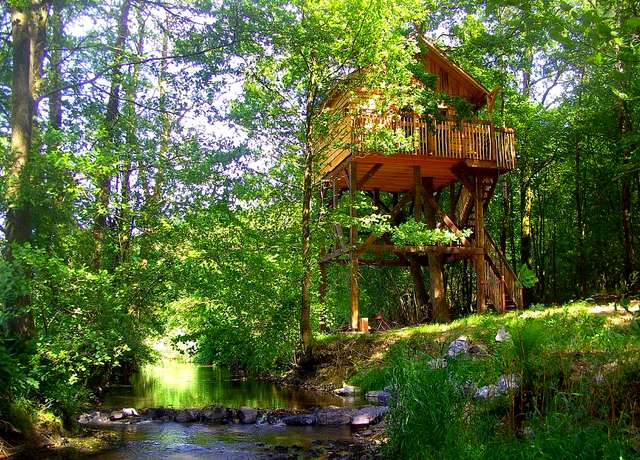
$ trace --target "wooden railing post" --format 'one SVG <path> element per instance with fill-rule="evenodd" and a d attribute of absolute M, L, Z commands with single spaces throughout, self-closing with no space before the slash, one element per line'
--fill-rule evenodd
<path fill-rule="evenodd" d="M 493 122 L 489 126 L 489 156 L 491 160 L 495 159 L 497 164 L 499 165 L 499 150 L 497 147 L 497 141 L 496 132 Z"/>

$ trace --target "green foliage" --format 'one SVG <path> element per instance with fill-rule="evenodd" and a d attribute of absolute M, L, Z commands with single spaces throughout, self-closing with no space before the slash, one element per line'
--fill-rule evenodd
<path fill-rule="evenodd" d="M 169 323 L 184 331 L 177 340 L 194 345 L 192 350 L 198 362 L 244 368 L 261 372 L 285 369 L 292 361 L 299 338 L 299 326 L 295 319 L 299 316 L 298 290 L 301 268 L 297 257 L 292 260 L 290 248 L 297 246 L 299 222 L 292 213 L 288 203 L 256 205 L 248 210 L 232 212 L 222 209 L 190 215 L 183 222 L 177 222 L 166 230 L 164 248 L 171 259 L 179 261 L 180 275 L 178 287 L 182 295 L 169 306 Z M 174 241 L 182 241 L 182 245 L 173 245 Z"/>
<path fill-rule="evenodd" d="M 460 242 L 463 238 L 467 238 L 473 233 L 471 229 L 461 230 L 458 235 L 448 230 L 437 229 L 432 229 L 428 228 L 427 224 L 423 222 L 417 222 L 414 218 L 410 218 L 393 229 L 391 238 L 396 245 L 409 245 L 426 246 L 442 244 L 443 245 L 449 245 Z"/>
<path fill-rule="evenodd" d="M 412 362 L 405 362 L 403 367 L 397 369 L 393 380 L 398 389 L 398 395 L 391 413 L 387 419 L 390 441 L 385 447 L 388 456 L 399 458 L 462 458 L 471 440 L 466 428 L 466 407 L 467 399 L 461 389 L 464 381 L 461 374 L 454 373 L 452 369 L 432 369 L 422 363 Z M 456 450 L 453 446 L 459 446 Z"/>
<path fill-rule="evenodd" d="M 14 250 L 14 260 L 9 264 L 5 262 L 0 273 L 0 296 L 7 303 L 23 290 L 30 293 L 31 302 L 30 309 L 40 332 L 32 345 L 34 349 L 32 356 L 20 355 L 13 356 L 4 352 L 1 367 L 11 374 L 17 387 L 9 388 L 11 394 L 32 398 L 65 415 L 71 415 L 77 411 L 78 406 L 88 401 L 90 388 L 100 387 L 114 380 L 125 379 L 138 364 L 151 358 L 151 352 L 145 341 L 148 336 L 159 331 L 160 325 L 142 309 L 152 307 L 154 299 L 150 297 L 158 280 L 150 278 L 148 268 L 142 268 L 140 262 L 121 266 L 114 274 L 103 271 L 95 273 L 83 267 L 69 265 L 59 258 L 48 255 L 44 251 L 27 246 Z"/>
<path fill-rule="evenodd" d="M 526 264 L 521 264 L 518 269 L 517 275 L 518 281 L 521 286 L 525 288 L 531 288 L 535 286 L 539 281 L 534 271 L 529 268 Z"/>
<path fill-rule="evenodd" d="M 640 168 L 639 52 L 637 7 L 629 2 L 463 2 L 444 4 L 409 0 L 226 1 L 171 4 L 171 28 L 158 22 L 167 12 L 155 3 L 133 1 L 122 65 L 113 66 L 119 1 L 96 8 L 81 2 L 57 2 L 63 24 L 87 24 L 77 30 L 47 31 L 44 98 L 53 101 L 56 69 L 64 83 L 63 124 L 55 126 L 42 102 L 36 115 L 33 148 L 22 184 L 32 220 L 30 245 L 9 247 L 7 186 L 12 182 L 10 95 L 13 41 L 0 42 L 0 215 L 3 257 L 0 263 L 0 299 L 6 307 L 0 315 L 0 420 L 17 406 L 44 405 L 68 415 L 109 382 L 123 380 L 141 363 L 153 358 L 145 340 L 180 327 L 197 360 L 266 371 L 284 369 L 295 360 L 300 312 L 301 154 L 327 131 L 326 121 L 317 111 L 337 84 L 346 92 L 379 90 L 378 111 L 410 109 L 426 119 L 442 119 L 441 103 L 454 107 L 458 121 L 482 115 L 470 101 L 436 91 L 436 78 L 415 61 L 414 23 L 430 36 L 446 34 L 450 55 L 487 88 L 503 87 L 493 111 L 494 123 L 516 129 L 518 171 L 502 177 L 486 215 L 490 232 L 501 237 L 531 302 L 564 300 L 594 292 L 619 292 L 629 298 L 639 289 L 637 240 L 640 204 L 635 178 Z M 563 353 L 615 353 L 629 348 L 629 332 L 586 316 L 570 325 L 566 318 L 546 318 L 543 329 L 527 321 L 508 324 L 514 341 L 499 348 L 492 373 L 512 371 L 523 375 L 543 416 L 531 420 L 538 437 L 524 441 L 494 437 L 476 449 L 483 455 L 525 456 L 576 456 L 581 442 L 602 457 L 613 456 L 620 441 L 615 430 L 605 439 L 603 426 L 589 418 L 577 420 L 573 414 L 611 409 L 607 391 L 594 396 L 587 411 L 579 394 L 591 389 L 567 384 L 567 361 L 548 350 L 551 339 Z M 394 348 L 384 367 L 367 371 L 360 384 L 370 388 L 405 377 L 422 399 L 421 384 L 436 392 L 431 406 L 413 406 L 410 392 L 401 397 L 414 421 L 421 410 L 445 411 L 444 404 L 460 405 L 460 394 L 438 394 L 437 386 L 452 389 L 442 376 L 404 358 L 425 356 L 416 343 Z M 457 235 L 410 220 L 397 227 L 359 195 L 353 219 L 343 202 L 325 222 L 391 236 L 398 245 L 456 244 L 471 231 Z M 361 269 L 362 312 L 371 317 L 383 308 L 401 322 L 413 291 L 408 271 L 395 267 L 381 270 Z M 347 321 L 348 301 L 345 267 L 331 267 L 326 305 L 312 298 L 314 328 L 322 321 L 334 329 Z M 383 153 L 412 150 L 419 139 L 400 130 L 367 131 L 364 144 Z M 4 329 L 28 296 L 36 334 L 32 344 L 22 344 Z M 473 275 L 460 266 L 448 268 L 447 293 L 469 308 Z M 419 427 L 428 440 L 441 428 L 468 439 L 467 423 L 454 417 L 450 424 Z M 116 120 L 104 120 L 109 83 L 120 83 Z M 311 261 L 331 240 L 327 229 L 312 228 Z M 9 5 L 25 6 L 29 2 L 15 0 L 1 7 L 3 36 L 10 37 Z M 634 366 L 616 354 L 623 369 L 613 377 L 617 389 L 624 378 L 634 378 Z M 98 244 L 95 231 L 100 217 L 105 216 L 104 238 Z M 172 60 L 158 59 L 165 34 Z M 67 50 L 59 70 L 54 68 L 56 51 Z M 492 417 L 482 415 L 485 425 L 498 429 Z M 406 430 L 412 425 L 398 417 L 396 426 Z M 105 204 L 97 198 L 103 188 L 109 193 Z M 631 328 L 637 341 L 639 327 L 636 319 Z M 434 451 L 444 456 L 448 447 L 436 446 Z M 469 375 L 460 363 L 458 379 Z M 452 448 L 452 456 L 473 453 Z M 196 16 L 207 26 L 193 26 Z"/>
<path fill-rule="evenodd" d="M 392 128 L 381 128 L 374 130 L 368 129 L 363 133 L 364 139 L 362 147 L 364 151 L 373 151 L 382 153 L 384 155 L 391 155 L 404 152 L 413 152 L 419 144 L 419 138 L 415 135 L 409 135 L 401 128 L 394 129 Z"/>
<path fill-rule="evenodd" d="M 430 230 L 426 223 L 417 221 L 413 218 L 409 218 L 397 226 L 393 226 L 388 215 L 379 213 L 378 207 L 372 205 L 370 199 L 361 192 L 359 192 L 353 205 L 357 217 L 351 217 L 348 197 L 343 196 L 336 207 L 326 217 L 327 226 L 324 230 L 327 234 L 333 236 L 333 224 L 339 224 L 346 228 L 354 225 L 359 229 L 379 235 L 386 233 L 390 234 L 393 242 L 399 245 L 405 245 L 428 246 L 441 244 L 448 245 L 459 243 L 465 238 L 471 237 L 473 229 L 463 229 L 457 235 L 450 231 L 438 228 Z"/>
<path fill-rule="evenodd" d="M 527 314 L 498 317 L 474 316 L 459 320 L 445 327 L 427 326 L 402 330 L 400 337 L 388 350 L 381 365 L 362 367 L 351 381 L 366 390 L 392 386 L 396 392 L 390 415 L 386 419 L 389 441 L 384 448 L 386 457 L 423 459 L 438 458 L 482 459 L 489 458 L 583 458 L 586 445 L 595 458 L 631 458 L 635 455 L 629 433 L 633 428 L 633 408 L 639 396 L 633 391 L 640 377 L 640 363 L 637 354 L 637 336 L 632 323 L 613 326 L 605 317 L 589 313 L 587 307 L 571 306 Z M 489 357 L 478 359 L 462 356 L 449 360 L 446 368 L 433 368 L 431 361 L 445 354 L 448 343 L 462 333 L 477 341 L 493 342 L 496 329 L 504 325 L 511 335 L 511 340 L 489 347 Z M 489 401 L 473 399 L 475 388 L 495 382 L 500 375 L 518 375 L 519 389 L 512 393 Z"/>

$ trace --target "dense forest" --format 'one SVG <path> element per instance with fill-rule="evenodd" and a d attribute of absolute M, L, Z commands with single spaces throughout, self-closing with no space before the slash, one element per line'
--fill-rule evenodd
<path fill-rule="evenodd" d="M 326 290 L 320 294 L 317 261 L 328 234 L 318 192 L 313 136 L 323 122 L 318 111 L 332 89 L 353 71 L 367 68 L 373 84 L 399 94 L 410 85 L 418 30 L 488 89 L 500 88 L 494 110 L 495 123 L 516 129 L 517 170 L 501 176 L 486 214 L 487 226 L 513 266 L 530 281 L 525 296 L 528 306 L 564 303 L 574 299 L 610 296 L 626 300 L 640 290 L 640 3 L 634 0 L 557 1 L 393 0 L 168 0 L 10 0 L 0 5 L 0 300 L 0 421 L 13 418 L 17 411 L 43 407 L 72 420 L 81 405 L 94 400 L 111 383 L 124 381 L 140 365 L 156 358 L 150 343 L 163 336 L 188 349 L 198 362 L 240 368 L 260 373 L 286 370 L 302 361 L 314 334 L 340 330 L 349 320 L 348 266 L 330 266 Z M 360 288 L 362 316 L 373 317 L 382 309 L 388 321 L 399 326 L 416 324 L 414 282 L 405 267 L 362 268 Z M 446 297 L 453 319 L 473 312 L 472 273 L 465 263 L 445 268 Z"/>

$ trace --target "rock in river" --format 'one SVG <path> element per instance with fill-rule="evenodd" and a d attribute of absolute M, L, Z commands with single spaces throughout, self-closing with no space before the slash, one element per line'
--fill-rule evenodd
<path fill-rule="evenodd" d="M 111 413 L 110 420 L 115 421 L 123 419 L 125 416 L 122 411 L 115 411 Z"/>
<path fill-rule="evenodd" d="M 354 386 L 346 385 L 344 385 L 340 388 L 336 389 L 333 391 L 336 395 L 345 397 L 346 396 L 353 396 L 357 394 L 358 390 L 358 388 Z"/>
<path fill-rule="evenodd" d="M 312 414 L 305 414 L 303 415 L 296 415 L 288 416 L 283 418 L 283 422 L 287 425 L 292 426 L 308 426 L 316 424 L 316 417 Z"/>
<path fill-rule="evenodd" d="M 177 410 L 175 417 L 175 421 L 181 423 L 187 423 L 194 422 L 198 421 L 200 415 L 198 410 L 192 409 Z"/>
<path fill-rule="evenodd" d="M 257 410 L 253 408 L 247 407 L 241 407 L 238 411 L 238 417 L 241 423 L 246 424 L 252 424 L 256 423 L 257 417 Z"/>
<path fill-rule="evenodd" d="M 321 408 L 316 411 L 316 421 L 318 425 L 346 425 L 350 424 L 354 410 L 347 408 Z"/>
<path fill-rule="evenodd" d="M 123 408 L 122 410 L 122 414 L 126 417 L 135 417 L 139 416 L 139 415 L 138 411 L 134 408 Z"/>
<path fill-rule="evenodd" d="M 225 407 L 221 405 L 216 405 L 205 408 L 201 412 L 201 417 L 204 422 L 211 423 L 221 423 L 225 420 L 227 415 L 227 411 Z"/>
<path fill-rule="evenodd" d="M 384 415 L 388 410 L 388 408 L 384 406 L 367 406 L 358 410 L 353 416 L 350 424 L 354 427 L 361 427 L 376 423 L 380 421 Z"/>

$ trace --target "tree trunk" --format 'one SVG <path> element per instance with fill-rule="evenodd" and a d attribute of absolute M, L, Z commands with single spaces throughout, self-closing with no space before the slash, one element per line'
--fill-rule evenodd
<path fill-rule="evenodd" d="M 104 146 L 102 154 L 106 157 L 100 162 L 105 169 L 109 169 L 114 157 L 113 152 L 118 144 L 118 123 L 120 100 L 120 93 L 122 81 L 122 73 L 120 65 L 123 61 L 129 31 L 128 26 L 128 18 L 131 4 L 131 0 L 124 0 L 120 12 L 118 23 L 118 31 L 113 53 L 113 69 L 111 77 L 111 85 L 106 109 L 105 122 L 106 137 L 103 142 Z M 108 230 L 108 220 L 112 178 L 110 173 L 101 171 L 98 176 L 97 183 L 96 209 L 95 213 L 93 234 L 94 240 L 94 251 L 92 265 L 95 269 L 102 268 L 106 237 Z"/>
<path fill-rule="evenodd" d="M 630 161 L 632 147 L 622 147 L 622 154 L 623 173 L 621 177 L 621 211 L 624 252 L 624 278 L 627 284 L 627 289 L 631 289 L 633 281 L 632 276 L 635 270 L 635 260 L 636 256 L 635 251 L 632 221 L 631 196 L 631 176 L 627 171 L 627 167 Z M 624 137 L 630 129 L 628 116 L 624 101 L 620 101 L 619 106 L 619 133 L 621 142 L 624 146 Z"/>
<path fill-rule="evenodd" d="M 502 181 L 502 190 L 503 212 L 500 222 L 500 248 L 506 258 L 507 250 L 507 241 L 509 234 L 510 213 L 511 209 L 510 202 L 510 189 L 508 175 L 504 175 Z"/>
<path fill-rule="evenodd" d="M 429 311 L 429 297 L 426 291 L 423 270 L 416 256 L 409 256 L 410 271 L 413 279 L 416 299 L 416 309 L 420 316 L 415 319 L 418 321 L 430 319 L 431 315 Z"/>
<path fill-rule="evenodd" d="M 51 28 L 52 36 L 55 41 L 50 51 L 50 55 L 49 78 L 51 90 L 48 100 L 49 118 L 49 129 L 59 131 L 62 126 L 62 91 L 59 89 L 62 83 L 61 70 L 63 26 L 62 17 L 62 7 L 60 1 L 53 1 L 51 15 Z M 53 139 L 49 146 L 50 150 L 54 150 L 58 147 L 57 133 L 53 133 Z"/>
<path fill-rule="evenodd" d="M 32 82 L 31 48 L 33 39 L 33 31 L 30 27 L 31 10 L 14 6 L 11 10 L 12 38 L 13 46 L 12 79 L 11 144 L 11 160 L 8 168 L 6 196 L 7 203 L 6 226 L 7 258 L 12 261 L 14 253 L 14 245 L 19 245 L 30 241 L 32 237 L 32 216 L 29 203 L 30 179 L 29 169 L 31 157 L 33 122 L 35 110 L 31 81 Z M 33 316 L 29 309 L 30 300 L 28 294 L 19 294 L 14 298 L 9 300 L 5 306 L 9 316 L 8 327 L 10 332 L 23 342 L 31 338 L 34 331 Z"/>
<path fill-rule="evenodd" d="M 520 198 L 521 218 L 521 247 L 520 262 L 527 265 L 531 270 L 535 269 L 533 257 L 533 251 L 532 226 L 533 204 L 534 194 L 532 186 L 532 178 L 530 172 L 527 167 L 523 173 L 523 178 L 521 186 Z M 532 300 L 533 289 L 525 289 L 525 303 L 529 304 Z"/>
<path fill-rule="evenodd" d="M 153 183 L 153 189 L 150 208 L 152 217 L 157 216 L 161 208 L 162 190 L 165 180 L 164 169 L 169 150 L 171 129 L 171 121 L 167 106 L 168 91 L 167 78 L 167 60 L 169 49 L 169 43 L 168 30 L 171 23 L 167 20 L 165 24 L 165 31 L 163 32 L 162 49 L 162 58 L 158 81 L 160 118 L 160 123 L 161 129 L 159 155 Z"/>
<path fill-rule="evenodd" d="M 577 247 L 577 256 L 576 273 L 581 296 L 585 297 L 587 292 L 587 288 L 585 266 L 586 262 L 584 249 L 585 229 L 583 213 L 584 212 L 582 182 L 583 181 L 582 172 L 581 143 L 577 141 L 575 151 L 575 193 L 576 215 L 576 222 L 578 234 Z"/>
<path fill-rule="evenodd" d="M 136 103 L 139 81 L 139 64 L 133 64 L 129 83 L 126 87 L 125 116 L 127 120 L 125 134 L 125 148 L 122 152 L 120 178 L 120 202 L 118 220 L 118 236 L 119 244 L 118 261 L 121 265 L 126 261 L 129 253 L 133 231 L 133 213 L 134 205 L 131 194 L 131 177 L 133 160 L 139 150 L 138 145 L 138 126 L 136 108 Z M 139 19 L 138 36 L 136 44 L 136 51 L 138 58 L 142 58 L 144 51 L 145 25 L 142 16 L 143 12 L 139 10 Z"/>
<path fill-rule="evenodd" d="M 408 257 L 410 271 L 413 280 L 416 305 L 416 309 L 415 322 L 423 318 L 429 319 L 432 315 L 429 309 L 429 297 L 426 291 L 423 270 L 417 256 L 413 255 Z M 419 167 L 414 167 L 414 176 L 415 190 L 413 206 L 413 212 L 415 220 L 419 222 L 423 220 L 424 203 L 422 179 Z"/>
<path fill-rule="evenodd" d="M 302 300 L 300 322 L 300 328 L 303 351 L 305 356 L 309 351 L 312 339 L 310 319 L 311 309 L 311 245 L 310 237 L 311 217 L 311 202 L 313 163 L 313 154 L 310 142 L 307 142 L 304 151 L 303 192 L 302 215 L 302 267 L 303 271 L 302 284 Z"/>

